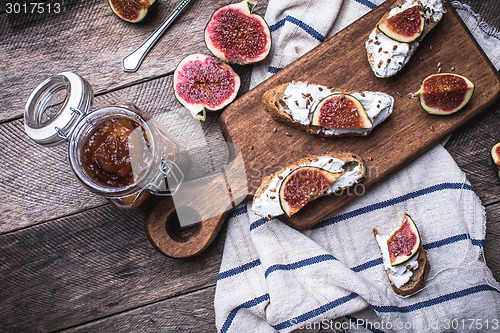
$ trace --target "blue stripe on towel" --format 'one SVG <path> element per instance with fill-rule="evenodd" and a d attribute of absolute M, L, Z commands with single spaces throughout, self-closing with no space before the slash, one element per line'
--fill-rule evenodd
<path fill-rule="evenodd" d="M 269 66 L 268 71 L 270 73 L 275 74 L 283 68 L 281 68 L 273 66 Z"/>
<path fill-rule="evenodd" d="M 219 273 L 217 280 L 221 280 L 241 273 L 252 268 L 260 265 L 261 263 L 260 259 L 257 259 L 237 267 Z"/>
<path fill-rule="evenodd" d="M 275 330 L 280 330 L 297 325 L 298 324 L 306 321 L 312 318 L 314 318 L 334 308 L 346 303 L 351 300 L 356 298 L 358 295 L 355 293 L 351 293 L 351 294 L 335 300 L 315 309 L 296 317 L 278 324 L 272 326 Z"/>
<path fill-rule="evenodd" d="M 306 259 L 298 261 L 294 263 L 286 264 L 279 264 L 273 265 L 268 268 L 265 273 L 265 277 L 267 278 L 269 274 L 275 271 L 282 270 L 294 270 L 302 267 L 307 266 L 321 262 L 332 260 L 337 260 L 334 256 L 327 254 L 322 254 L 324 255 L 320 255 Z"/>
<path fill-rule="evenodd" d="M 378 210 L 404 202 L 415 198 L 436 192 L 450 189 L 459 190 L 466 190 L 473 191 L 472 185 L 461 183 L 441 183 L 412 192 L 390 199 L 347 212 L 322 221 L 309 229 L 314 230 L 333 224 L 358 216 L 374 211 Z M 253 222 L 250 226 L 250 230 L 253 230 L 267 222 L 267 220 L 263 218 Z"/>
<path fill-rule="evenodd" d="M 385 306 L 371 305 L 375 311 L 384 313 L 393 312 L 406 313 L 414 311 L 463 297 L 483 291 L 498 291 L 498 290 L 488 285 L 479 285 L 455 292 L 424 301 L 418 302 L 411 305 L 399 307 L 400 306 Z M 351 294 L 335 300 L 308 312 L 273 326 L 277 330 L 288 328 L 316 317 L 357 297 L 357 293 L 351 293 Z M 220 332 L 226 332 L 231 324 L 238 311 L 243 308 L 249 308 L 257 305 L 269 299 L 269 294 L 266 294 L 243 303 L 232 310 L 221 328 Z"/>
<path fill-rule="evenodd" d="M 480 239 L 471 239 L 471 243 L 476 246 L 478 246 L 482 248 L 484 245 L 484 241 L 486 240 Z"/>
<path fill-rule="evenodd" d="M 450 189 L 459 190 L 463 189 L 473 191 L 472 187 L 468 184 L 460 183 L 441 183 L 412 192 L 387 200 L 363 207 L 325 220 L 312 227 L 311 230 L 317 229 L 348 219 L 374 211 L 382 209 L 391 206 L 422 196 L 436 192 Z"/>
<path fill-rule="evenodd" d="M 221 328 L 220 333 L 227 332 L 238 311 L 243 308 L 250 308 L 255 306 L 265 301 L 269 301 L 269 294 L 267 293 L 263 295 L 255 298 L 240 305 L 232 310 L 226 319 L 224 323 Z"/>
<path fill-rule="evenodd" d="M 371 9 L 373 9 L 377 7 L 378 5 L 368 0 L 354 0 L 357 2 L 370 8 Z"/>
<path fill-rule="evenodd" d="M 247 207 L 246 205 L 242 207 L 237 209 L 230 213 L 229 217 L 228 218 L 230 219 L 244 214 L 247 213 Z"/>
<path fill-rule="evenodd" d="M 372 267 L 382 264 L 383 262 L 382 258 L 379 258 L 372 260 L 360 265 L 356 266 L 350 269 L 353 270 L 355 272 L 359 272 Z"/>
<path fill-rule="evenodd" d="M 266 223 L 267 221 L 267 219 L 263 218 L 257 220 L 252 223 L 251 223 L 250 227 L 250 231 L 251 231 Z"/>
<path fill-rule="evenodd" d="M 288 15 L 287 16 L 269 27 L 271 32 L 273 32 L 279 29 L 284 26 L 285 22 L 289 22 L 296 25 L 302 29 L 311 36 L 320 42 L 322 42 L 325 38 L 323 35 L 313 28 L 304 22 L 292 16 Z"/>
<path fill-rule="evenodd" d="M 462 234 L 453 236 L 427 244 L 424 244 L 422 247 L 426 250 L 427 250 L 439 247 L 453 243 L 470 238 L 470 234 Z"/>
<path fill-rule="evenodd" d="M 418 302 L 411 305 L 405 306 L 382 306 L 372 305 L 373 309 L 378 312 L 388 313 L 389 312 L 393 312 L 406 313 L 418 310 L 424 308 L 432 306 L 445 302 L 449 301 L 463 297 L 480 292 L 485 291 L 498 291 L 498 290 L 488 285 L 479 285 L 455 292 L 424 301 Z"/>
<path fill-rule="evenodd" d="M 461 235 L 452 236 L 445 239 L 436 241 L 431 243 L 425 244 L 423 246 L 426 250 L 430 249 L 437 248 L 464 240 L 469 239 L 473 245 L 477 246 L 482 247 L 484 243 L 484 240 L 478 240 L 470 238 L 470 234 L 459 234 Z M 233 276 L 238 274 L 244 271 L 260 265 L 261 263 L 259 259 L 253 261 L 243 265 L 225 271 L 220 273 L 218 280 Z M 354 272 L 358 272 L 374 267 L 383 263 L 382 258 L 377 258 L 367 262 L 351 268 Z M 272 269 L 272 271 L 278 270 L 280 266 L 281 267 L 287 266 L 287 264 L 278 264 L 271 266 L 267 269 L 265 274 L 266 278 L 271 273 L 270 268 L 277 265 L 277 269 Z M 317 257 L 313 257 L 311 258 L 302 260 L 296 263 L 307 262 Z M 309 265 L 316 263 L 317 262 L 310 262 Z M 294 265 L 293 263 L 288 265 Z M 326 260 L 321 260 L 320 262 Z M 299 266 L 298 268 L 303 266 Z"/>

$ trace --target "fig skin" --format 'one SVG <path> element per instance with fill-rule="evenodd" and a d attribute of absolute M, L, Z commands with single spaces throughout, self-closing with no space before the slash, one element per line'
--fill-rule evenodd
<path fill-rule="evenodd" d="M 400 226 L 397 230 L 393 232 L 387 241 L 387 245 L 389 250 L 389 254 L 391 265 L 394 266 L 402 264 L 406 262 L 410 259 L 417 253 L 421 243 L 419 232 L 415 224 L 410 216 L 406 213 L 404 213 L 404 217 L 403 221 Z M 416 237 L 415 243 L 412 248 L 410 252 L 406 254 L 405 253 L 401 253 L 395 257 L 391 251 L 391 242 L 396 235 L 404 228 L 406 223 L 408 221 L 410 230 Z"/>
<path fill-rule="evenodd" d="M 475 88 L 473 83 L 465 77 L 454 73 L 441 73 L 428 76 L 423 80 L 420 88 L 416 93 L 410 94 L 413 97 L 419 96 L 421 105 L 429 114 L 440 115 L 450 115 L 462 109 L 470 100 L 473 94 Z M 452 99 L 456 99 L 461 97 L 462 101 L 457 105 L 452 108 L 448 108 L 446 104 Z M 440 80 L 446 80 L 454 82 L 441 83 Z M 457 96 L 453 94 L 462 94 L 463 96 Z M 432 105 L 433 102 L 438 105 Z"/>
<path fill-rule="evenodd" d="M 231 64 L 246 65 L 261 61 L 266 58 L 270 51 L 271 45 L 271 35 L 269 27 L 264 19 L 259 15 L 252 12 L 258 1 L 248 0 L 244 0 L 239 3 L 232 4 L 224 6 L 218 9 L 212 14 L 211 18 L 205 28 L 204 38 L 206 46 L 214 56 L 222 60 Z M 216 19 L 216 16 L 220 13 L 227 10 L 241 14 L 259 24 L 265 36 L 265 44 L 259 51 L 261 52 L 250 56 L 244 53 L 248 50 L 241 51 L 241 48 L 252 47 L 252 42 L 255 42 L 255 38 L 261 37 L 263 36 L 250 36 L 252 39 L 251 43 L 244 44 L 238 42 L 236 38 L 229 40 L 237 43 L 234 45 L 228 45 L 226 50 L 224 50 L 215 44 L 218 42 L 214 40 L 211 35 L 211 31 L 219 24 Z M 233 34 L 234 37 L 239 37 L 240 34 Z M 224 32 L 224 35 L 230 35 L 230 33 Z M 230 48 L 231 46 L 237 48 L 236 50 Z M 239 29 L 238 25 L 235 29 Z"/>
<path fill-rule="evenodd" d="M 491 150 L 491 154 L 493 162 L 498 174 L 499 180 L 500 178 L 500 143 L 498 143 L 494 145 Z"/>
<path fill-rule="evenodd" d="M 385 21 L 377 26 L 378 30 L 380 31 L 388 37 L 392 39 L 400 42 L 409 43 L 415 40 L 420 37 L 424 29 L 425 21 L 424 14 L 421 6 L 417 5 L 405 10 L 389 18 Z M 401 34 L 396 31 L 396 28 L 401 28 L 401 24 L 407 23 L 412 24 L 416 15 L 420 19 L 418 28 L 416 32 L 411 35 L 407 35 Z M 411 27 L 405 27 L 402 29 L 409 28 Z"/>
<path fill-rule="evenodd" d="M 218 59 L 205 54 L 192 54 L 185 57 L 177 66 L 174 72 L 173 83 L 175 95 L 179 102 L 189 110 L 194 117 L 202 121 L 206 120 L 206 110 L 214 111 L 219 110 L 225 107 L 235 99 L 241 84 L 240 78 L 228 64 L 222 62 Z M 207 72 L 203 71 L 197 72 L 202 76 L 197 78 L 186 77 L 185 71 L 188 67 L 194 64 L 201 66 L 213 66 L 217 71 L 218 75 L 224 75 L 227 77 L 206 77 Z M 213 101 L 215 95 L 213 78 L 220 89 L 231 89 L 229 95 L 217 102 Z M 209 82 L 206 86 L 209 92 L 202 96 L 196 95 L 196 89 L 200 88 L 198 92 L 203 90 L 203 82 L 196 80 L 205 79 Z M 192 101 L 188 101 L 183 94 L 182 89 L 188 89 L 187 93 L 193 98 L 198 100 Z M 224 79 L 230 82 L 218 82 L 215 80 L 222 80 Z"/>
<path fill-rule="evenodd" d="M 112 10 L 117 16 L 126 21 L 132 23 L 137 23 L 143 20 L 146 16 L 154 4 L 155 4 L 155 0 L 107 0 Z"/>
<path fill-rule="evenodd" d="M 313 114 L 312 125 L 317 126 L 321 126 L 331 128 L 369 128 L 373 127 L 371 122 L 366 113 L 366 111 L 360 101 L 351 95 L 340 93 L 336 93 L 331 95 L 324 98 L 316 107 Z M 321 108 L 327 103 L 333 100 L 338 100 L 341 98 L 345 98 L 347 103 L 354 104 L 354 108 L 356 109 L 357 113 L 353 118 L 349 114 L 335 115 L 333 116 L 339 116 L 345 119 L 335 119 L 343 123 L 338 126 L 328 126 L 328 124 L 321 123 Z M 352 110 L 347 110 L 343 110 L 344 113 L 351 111 Z M 358 124 L 351 123 L 354 122 L 358 121 Z"/>
<path fill-rule="evenodd" d="M 279 192 L 279 196 L 280 204 L 282 209 L 288 217 L 292 216 L 305 206 L 309 202 L 318 198 L 344 173 L 332 173 L 326 170 L 316 167 L 304 166 L 296 169 L 286 176 L 281 185 Z M 298 188 L 295 185 L 295 190 L 299 190 L 299 193 L 295 193 L 295 197 L 300 197 L 301 201 L 298 206 L 292 206 L 286 199 L 287 193 L 285 193 L 290 182 L 293 182 L 293 177 L 298 177 L 297 182 L 303 177 L 307 177 L 308 176 L 303 174 L 308 172 L 313 173 L 323 178 L 323 188 L 318 188 L 316 184 L 312 184 L 306 180 L 304 184 L 298 184 L 303 186 Z M 305 193 L 304 190 L 308 190 Z"/>

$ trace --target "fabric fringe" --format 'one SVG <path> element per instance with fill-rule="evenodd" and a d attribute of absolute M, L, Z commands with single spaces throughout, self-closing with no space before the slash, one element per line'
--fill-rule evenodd
<path fill-rule="evenodd" d="M 482 20 L 479 14 L 475 13 L 469 5 L 460 3 L 459 1 L 454 1 L 450 3 L 454 8 L 456 10 L 466 11 L 467 13 L 473 17 L 478 22 L 478 26 L 485 34 L 489 36 L 500 40 L 500 31 L 495 27 L 491 26 L 487 23 Z"/>

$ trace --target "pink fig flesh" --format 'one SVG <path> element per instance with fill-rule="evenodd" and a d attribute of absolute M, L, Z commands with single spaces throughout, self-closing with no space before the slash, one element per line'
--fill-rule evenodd
<path fill-rule="evenodd" d="M 175 95 L 179 102 L 191 111 L 193 116 L 201 120 L 205 120 L 205 116 L 206 110 L 219 110 L 225 107 L 235 99 L 240 86 L 240 78 L 230 66 L 213 57 L 202 54 L 194 54 L 188 56 L 181 61 L 174 72 L 174 78 L 173 82 Z"/>
<path fill-rule="evenodd" d="M 287 216 L 291 216 L 296 213 L 309 202 L 314 200 L 323 195 L 327 190 L 343 173 L 332 173 L 326 170 L 316 167 L 304 166 L 296 169 L 286 176 L 280 188 L 279 195 L 281 207 Z"/>
<path fill-rule="evenodd" d="M 225 6 L 215 11 L 205 29 L 205 41 L 208 48 L 215 56 L 226 62 L 242 65 L 253 63 L 263 60 L 269 53 L 271 45 L 271 40 L 269 27 L 262 17 L 256 14 L 251 13 L 248 0 L 242 2 Z"/>
<path fill-rule="evenodd" d="M 390 261 L 392 266 L 398 265 L 407 261 L 417 252 L 420 245 L 420 236 L 417 228 L 410 216 L 405 213 L 403 222 L 397 230 L 392 233 L 387 241 Z"/>
<path fill-rule="evenodd" d="M 422 83 L 420 89 L 413 96 L 419 96 L 422 107 L 430 114 L 443 115 L 453 114 L 461 109 L 468 103 L 472 96 L 474 89 L 474 84 L 469 80 L 463 76 L 457 74 L 447 73 L 429 75 Z"/>
<path fill-rule="evenodd" d="M 312 125 L 333 128 L 371 128 L 372 124 L 366 113 L 365 109 L 358 99 L 350 95 L 337 93 L 324 98 L 316 107 L 313 116 Z"/>
<path fill-rule="evenodd" d="M 379 30 L 390 38 L 402 42 L 408 43 L 414 41 L 422 34 L 425 21 L 423 15 L 422 9 L 418 4 L 405 10 L 389 18 L 378 26 Z"/>

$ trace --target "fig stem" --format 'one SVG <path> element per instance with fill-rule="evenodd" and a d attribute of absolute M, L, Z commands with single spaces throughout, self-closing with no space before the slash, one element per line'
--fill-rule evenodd
<path fill-rule="evenodd" d="M 258 3 L 258 1 L 256 0 L 245 0 L 247 3 L 250 13 L 253 13 Z"/>
<path fill-rule="evenodd" d="M 180 14 L 193 0 L 183 0 L 174 10 L 164 22 L 134 51 L 123 59 L 122 63 L 122 67 L 125 72 L 136 72 L 142 63 L 143 60 L 150 50 L 174 21 Z"/>

